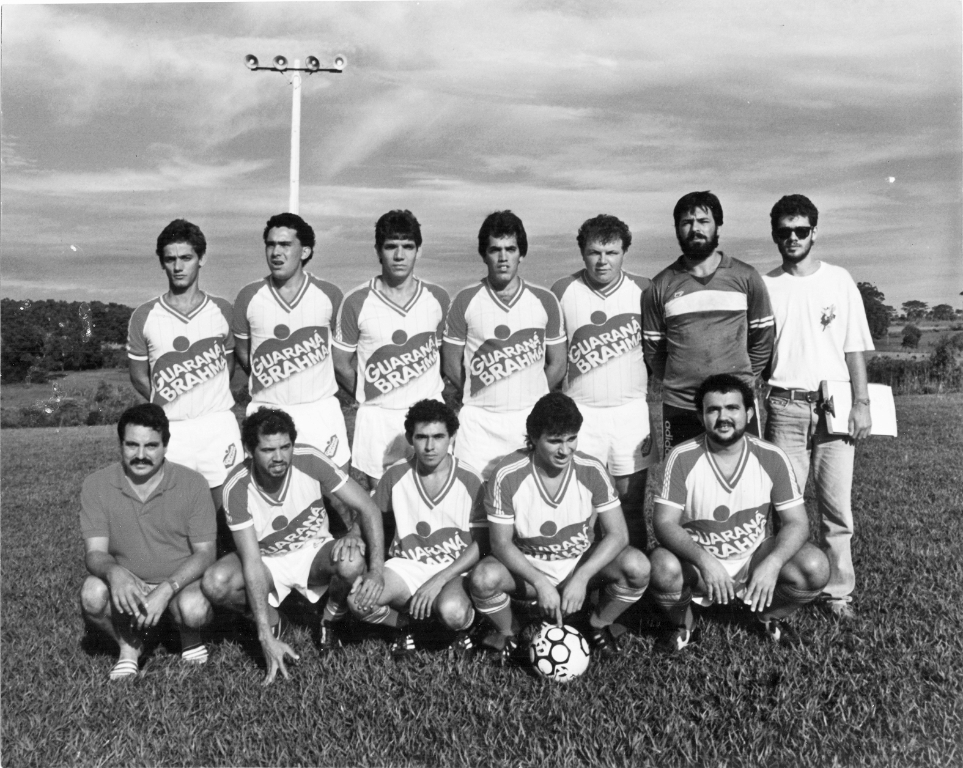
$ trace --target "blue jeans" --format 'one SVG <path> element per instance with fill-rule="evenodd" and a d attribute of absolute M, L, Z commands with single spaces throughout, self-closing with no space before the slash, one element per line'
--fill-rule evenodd
<path fill-rule="evenodd" d="M 818 511 L 820 516 L 820 543 L 828 557 L 831 571 L 826 590 L 834 600 L 849 602 L 855 585 L 855 576 L 851 548 L 854 525 L 851 497 L 855 451 L 855 444 L 848 436 L 828 434 L 825 416 L 816 404 L 771 397 L 767 400 L 768 422 L 766 428 L 766 439 L 776 444 L 788 455 L 801 490 L 804 491 L 812 465 Z"/>

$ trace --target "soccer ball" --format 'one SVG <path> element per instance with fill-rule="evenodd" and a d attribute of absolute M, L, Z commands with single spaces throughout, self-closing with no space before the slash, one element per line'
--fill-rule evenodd
<path fill-rule="evenodd" d="M 557 682 L 566 682 L 584 673 L 588 666 L 590 654 L 589 646 L 584 636 L 571 626 L 558 627 L 557 625 L 544 624 L 532 639 L 529 649 L 529 654 L 532 665 L 541 676 Z"/>

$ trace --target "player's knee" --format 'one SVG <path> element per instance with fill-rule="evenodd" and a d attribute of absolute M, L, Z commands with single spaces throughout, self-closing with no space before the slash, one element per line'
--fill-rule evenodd
<path fill-rule="evenodd" d="M 339 561 L 335 567 L 335 572 L 338 577 L 350 584 L 354 582 L 359 576 L 363 576 L 366 571 L 366 566 L 364 558 L 357 554 L 353 554 L 352 557 Z"/>
<path fill-rule="evenodd" d="M 81 609 L 84 615 L 94 618 L 102 617 L 109 611 L 110 593 L 107 584 L 99 578 L 94 576 L 88 576 L 83 583 L 80 594 Z"/>
<path fill-rule="evenodd" d="M 177 596 L 171 605 L 173 615 L 176 623 L 191 628 L 199 628 L 208 624 L 213 618 L 213 612 L 211 604 L 199 588 L 192 589 L 188 588 Z"/>
<path fill-rule="evenodd" d="M 478 563 L 472 571 L 469 578 L 469 587 L 472 595 L 481 598 L 489 598 L 499 592 L 500 573 L 497 561 L 486 559 Z"/>
<path fill-rule="evenodd" d="M 471 622 L 473 611 L 473 607 L 467 596 L 459 595 L 447 595 L 443 593 L 438 599 L 436 605 L 437 617 L 450 629 L 457 630 L 463 628 Z"/>
<path fill-rule="evenodd" d="M 658 547 L 649 554 L 650 568 L 650 587 L 653 591 L 665 593 L 679 592 L 683 586 L 683 575 L 681 563 L 676 556 L 664 548 Z"/>
<path fill-rule="evenodd" d="M 813 546 L 805 548 L 799 555 L 799 567 L 805 590 L 821 590 L 828 584 L 830 577 L 830 567 L 828 559 L 822 551 Z"/>
<path fill-rule="evenodd" d="M 632 547 L 627 547 L 623 552 L 621 558 L 621 566 L 622 574 L 628 586 L 637 589 L 646 587 L 649 583 L 651 569 L 649 560 L 644 553 Z"/>
<path fill-rule="evenodd" d="M 223 566 L 221 562 L 217 562 L 206 570 L 201 580 L 201 593 L 206 600 L 215 605 L 226 603 L 231 592 L 232 575 L 231 570 Z"/>

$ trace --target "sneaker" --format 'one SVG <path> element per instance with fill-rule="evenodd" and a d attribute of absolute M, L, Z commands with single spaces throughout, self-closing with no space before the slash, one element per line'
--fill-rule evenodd
<path fill-rule="evenodd" d="M 416 648 L 414 637 L 412 633 L 406 629 L 401 629 L 393 641 L 390 648 L 391 655 L 395 662 L 400 662 L 409 659 L 414 655 Z"/>
<path fill-rule="evenodd" d="M 689 628 L 683 627 L 672 627 L 659 638 L 655 643 L 654 650 L 658 653 L 666 655 L 671 655 L 679 652 L 689 645 L 699 641 L 700 633 L 696 627 Z"/>
<path fill-rule="evenodd" d="M 520 644 L 517 634 L 509 636 L 498 636 L 503 642 L 501 648 L 496 649 L 495 663 L 504 666 L 515 666 L 523 664 L 527 661 L 527 657 L 526 648 Z"/>
<path fill-rule="evenodd" d="M 335 623 L 327 620 L 320 621 L 319 636 L 319 649 L 322 656 L 335 654 L 341 647 L 341 643 L 337 635 Z"/>
<path fill-rule="evenodd" d="M 768 621 L 760 621 L 764 632 L 771 642 L 777 645 L 787 647 L 798 647 L 804 644 L 802 639 L 798 633 L 786 620 L 772 619 Z"/>
<path fill-rule="evenodd" d="M 462 630 L 457 632 L 455 637 L 449 647 L 456 659 L 460 660 L 472 657 L 477 650 L 477 645 L 469 630 Z"/>
<path fill-rule="evenodd" d="M 619 654 L 621 650 L 610 626 L 606 626 L 601 628 L 590 627 L 587 637 L 591 650 L 593 656 L 597 656 L 601 658 L 610 658 Z"/>

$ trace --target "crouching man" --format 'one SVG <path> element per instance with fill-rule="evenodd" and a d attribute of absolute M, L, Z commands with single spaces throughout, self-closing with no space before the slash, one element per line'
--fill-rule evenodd
<path fill-rule="evenodd" d="M 241 439 L 249 456 L 228 475 L 223 492 L 225 515 L 237 549 L 216 562 L 203 576 L 202 591 L 212 604 L 242 611 L 249 607 L 266 662 L 265 686 L 273 681 L 279 669 L 285 678 L 289 677 L 284 658 L 300 658 L 282 639 L 282 615 L 278 610 L 285 597 L 294 589 L 314 604 L 328 591 L 328 598 L 321 621 L 320 643 L 322 654 L 336 650 L 338 644 L 333 624 L 346 613 L 345 599 L 353 584 L 360 605 L 371 605 L 383 590 L 383 532 L 376 508 L 367 493 L 318 448 L 296 443 L 297 433 L 292 418 L 282 410 L 263 407 L 244 420 Z M 357 520 L 344 520 L 349 532 L 341 539 L 332 538 L 322 495 L 334 495 Z M 371 567 L 366 570 L 364 556 L 366 549 Z"/>
<path fill-rule="evenodd" d="M 649 562 L 642 552 L 628 545 L 628 532 L 615 487 L 602 461 L 576 450 L 582 417 L 572 398 L 557 392 L 542 396 L 526 419 L 528 448 L 503 457 L 486 483 L 485 503 L 493 554 L 480 562 L 470 576 L 471 595 L 477 609 L 488 617 L 495 627 L 502 661 L 518 660 L 522 652 L 517 637 L 520 628 L 512 614 L 510 598 L 535 599 L 544 619 L 562 625 L 564 617 L 582 609 L 589 589 L 602 586 L 600 598 L 589 619 L 589 640 L 594 652 L 609 656 L 619 651 L 609 626 L 643 595 L 649 580 Z M 593 529 L 597 518 L 603 535 L 593 543 Z"/>
<path fill-rule="evenodd" d="M 826 556 L 808 540 L 809 526 L 803 499 L 787 456 L 781 449 L 746 432 L 753 415 L 753 390 L 741 379 L 728 373 L 707 377 L 695 393 L 695 406 L 702 419 L 706 433 L 673 448 L 666 461 L 663 486 L 655 501 L 653 527 L 661 545 L 650 554 L 652 569 L 652 597 L 668 618 L 667 633 L 656 643 L 656 651 L 676 653 L 695 639 L 691 600 L 703 606 L 740 600 L 756 612 L 762 630 L 772 641 L 784 645 L 798 645 L 799 634 L 783 619 L 801 606 L 814 600 L 829 581 L 829 565 Z M 766 536 L 766 526 L 771 508 L 776 510 L 782 525 L 776 537 Z"/>
<path fill-rule="evenodd" d="M 80 522 L 85 545 L 85 564 L 89 572 L 81 591 L 81 610 L 87 623 L 105 632 L 119 644 L 120 656 L 108 675 L 112 681 L 137 675 L 144 644 L 164 613 L 169 613 L 180 633 L 183 660 L 194 663 L 206 663 L 209 654 L 201 639 L 201 630 L 212 618 L 211 606 L 201 593 L 199 579 L 215 559 L 216 517 L 207 483 L 199 473 L 164 459 L 170 437 L 169 421 L 161 405 L 145 403 L 126 409 L 117 425 L 122 460 L 88 476 L 82 485 Z"/>
<path fill-rule="evenodd" d="M 407 440 L 414 450 L 414 457 L 397 463 L 388 469 L 378 484 L 375 500 L 385 516 L 394 517 L 395 533 L 385 568 L 385 588 L 370 611 L 360 610 L 354 592 L 348 599 L 353 612 L 367 622 L 393 627 L 398 630 L 390 651 L 397 662 L 415 652 L 414 637 L 409 628 L 409 618 L 424 620 L 433 616 L 457 633 L 451 647 L 457 656 L 469 655 L 473 650 L 473 641 L 469 631 L 474 622 L 475 612 L 465 586 L 467 572 L 478 562 L 482 545 L 487 549 L 487 523 L 485 517 L 482 480 L 475 471 L 448 453 L 458 429 L 458 418 L 448 406 L 435 400 L 424 399 L 408 409 L 404 423 Z"/>

